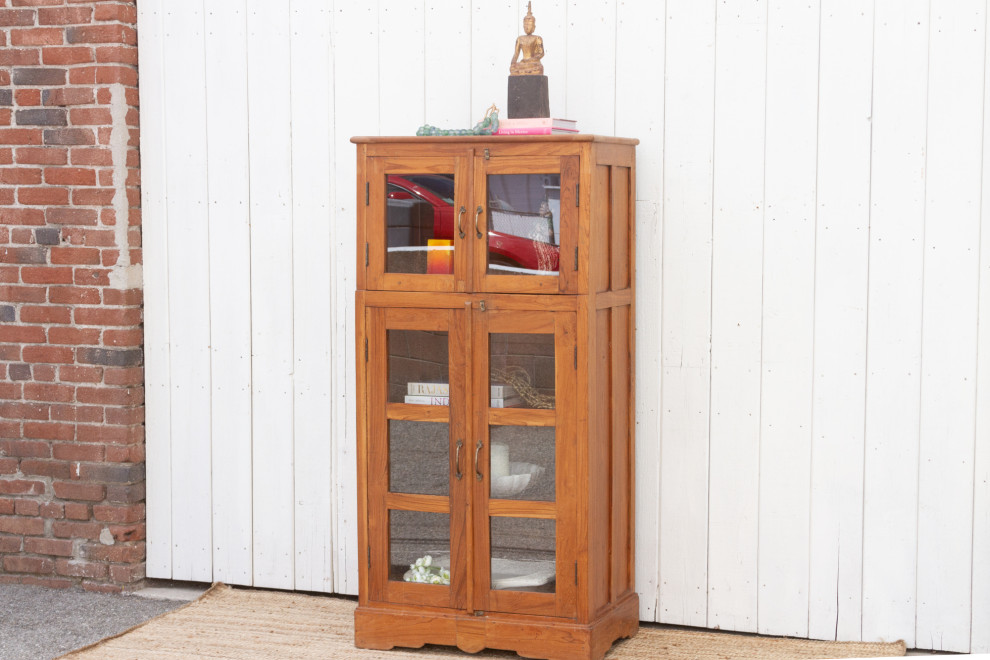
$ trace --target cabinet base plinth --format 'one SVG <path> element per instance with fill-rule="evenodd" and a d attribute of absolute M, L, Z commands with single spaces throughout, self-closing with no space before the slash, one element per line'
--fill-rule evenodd
<path fill-rule="evenodd" d="M 633 592 L 590 624 L 579 624 L 568 620 L 495 613 L 478 616 L 457 612 L 433 611 L 395 606 L 360 605 L 355 612 L 355 646 L 362 648 L 385 650 L 398 646 L 418 648 L 428 644 L 455 646 L 466 652 L 474 653 L 486 648 L 514 651 L 523 657 L 550 660 L 600 660 L 616 640 L 634 635 L 638 629 L 638 596 Z"/>

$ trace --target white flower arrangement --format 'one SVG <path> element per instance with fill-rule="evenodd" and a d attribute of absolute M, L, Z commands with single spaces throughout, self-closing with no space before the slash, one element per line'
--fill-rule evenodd
<path fill-rule="evenodd" d="M 427 555 L 416 560 L 414 564 L 410 565 L 410 570 L 404 574 L 403 579 L 408 582 L 444 585 L 450 585 L 450 570 L 433 564 L 433 559 L 431 555 Z"/>

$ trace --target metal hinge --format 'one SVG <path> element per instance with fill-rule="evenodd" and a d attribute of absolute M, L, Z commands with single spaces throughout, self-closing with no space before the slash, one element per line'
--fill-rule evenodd
<path fill-rule="evenodd" d="M 579 248 L 576 246 L 574 249 L 574 266 L 573 270 L 577 272 L 579 265 L 579 261 L 578 257 L 579 253 Z"/>
<path fill-rule="evenodd" d="M 370 202 L 370 182 L 366 181 L 365 194 L 365 202 L 366 206 L 368 206 Z"/>
<path fill-rule="evenodd" d="M 577 562 L 574 562 L 574 583 L 576 587 L 578 584 L 578 566 Z"/>
<path fill-rule="evenodd" d="M 579 207 L 580 205 L 580 185 L 579 182 L 576 186 L 575 202 L 575 206 Z"/>
<path fill-rule="evenodd" d="M 366 547 L 367 551 L 367 565 L 370 570 L 371 565 L 370 546 L 370 545 Z"/>
<path fill-rule="evenodd" d="M 369 358 L 369 347 L 368 340 L 369 339 L 365 338 L 364 343 L 364 347 L 365 361 L 367 362 Z"/>
<path fill-rule="evenodd" d="M 365 249 L 365 267 L 369 266 L 369 251 L 370 253 L 369 243 L 366 242 Z"/>
<path fill-rule="evenodd" d="M 490 153 L 489 148 L 485 148 L 483 151 L 484 159 L 486 160 L 490 160 Z"/>
<path fill-rule="evenodd" d="M 574 369 L 577 370 L 578 366 L 578 350 L 576 346 L 575 346 L 573 351 L 574 363 Z"/>

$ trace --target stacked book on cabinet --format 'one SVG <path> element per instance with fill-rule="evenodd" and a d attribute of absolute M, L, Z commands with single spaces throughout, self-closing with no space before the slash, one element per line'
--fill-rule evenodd
<path fill-rule="evenodd" d="M 562 134 L 575 134 L 579 132 L 575 120 L 552 118 L 507 118 L 499 120 L 499 127 L 495 135 L 539 135 Z"/>

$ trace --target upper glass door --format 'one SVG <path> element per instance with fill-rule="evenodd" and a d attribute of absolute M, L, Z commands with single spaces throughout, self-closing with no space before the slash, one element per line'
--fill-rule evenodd
<path fill-rule="evenodd" d="M 379 289 L 437 291 L 464 291 L 468 259 L 464 251 L 469 235 L 466 230 L 473 217 L 468 214 L 467 180 L 463 158 L 410 157 L 406 158 L 372 158 L 366 198 L 369 221 L 366 230 L 365 262 L 371 287 Z"/>
<path fill-rule="evenodd" d="M 578 157 L 503 157 L 476 161 L 474 202 L 475 224 L 473 258 L 475 291 L 554 293 L 576 291 L 578 261 L 577 242 L 578 210 Z"/>

